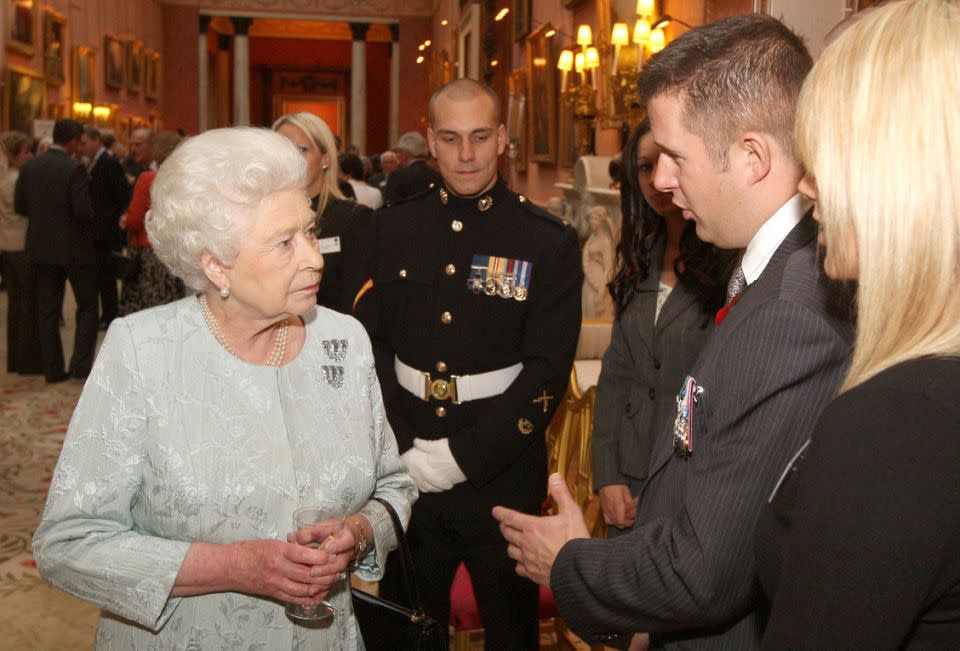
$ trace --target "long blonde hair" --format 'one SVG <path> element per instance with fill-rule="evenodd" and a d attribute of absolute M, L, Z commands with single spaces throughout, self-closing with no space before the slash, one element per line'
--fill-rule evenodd
<path fill-rule="evenodd" d="M 301 130 L 305 135 L 311 139 L 321 154 L 327 154 L 329 159 L 328 166 L 322 172 L 323 181 L 318 201 L 317 212 L 318 217 L 322 215 L 331 196 L 341 200 L 345 198 L 338 186 L 338 154 L 335 139 L 331 130 L 324 120 L 309 112 L 299 112 L 282 116 L 273 124 L 272 129 L 276 131 L 285 124 L 289 124 Z"/>
<path fill-rule="evenodd" d="M 857 331 L 851 368 L 841 390 L 848 390 L 897 363 L 925 356 L 960 356 L 960 90 L 960 0 L 900 0 L 881 7 L 852 26 L 824 51 L 808 78 L 799 99 L 796 138 L 805 166 L 815 176 L 826 245 L 839 270 L 856 270 L 859 282 Z M 847 242 L 856 242 L 856 261 L 847 254 Z"/>

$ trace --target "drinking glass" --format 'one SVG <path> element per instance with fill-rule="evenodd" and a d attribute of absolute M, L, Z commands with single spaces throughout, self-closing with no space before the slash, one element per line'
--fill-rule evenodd
<path fill-rule="evenodd" d="M 336 535 L 342 529 L 344 518 L 341 509 L 333 507 L 314 507 L 298 508 L 293 515 L 293 526 L 295 531 L 313 527 L 319 524 L 324 523 L 323 536 L 306 545 L 317 549 L 328 539 Z M 303 605 L 288 603 L 285 608 L 287 614 L 290 618 L 314 624 L 323 624 L 333 618 L 335 610 L 332 604 L 323 599 L 318 605 Z"/>

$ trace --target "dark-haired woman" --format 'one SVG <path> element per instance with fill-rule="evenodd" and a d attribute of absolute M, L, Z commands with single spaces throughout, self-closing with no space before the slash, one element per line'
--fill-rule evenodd
<path fill-rule="evenodd" d="M 592 439 L 594 486 L 599 490 L 602 509 L 611 536 L 633 527 L 636 515 L 637 496 L 647 477 L 653 436 L 665 435 L 676 412 L 676 394 L 704 344 L 713 315 L 723 304 L 727 281 L 736 262 L 735 252 L 723 252 L 697 238 L 693 223 L 685 223 L 679 207 L 673 205 L 670 194 L 657 191 L 652 184 L 660 151 L 655 143 L 647 120 L 633 131 L 622 153 L 621 201 L 623 217 L 617 272 L 609 287 L 616 309 L 611 344 L 604 356 L 598 387 Z"/>

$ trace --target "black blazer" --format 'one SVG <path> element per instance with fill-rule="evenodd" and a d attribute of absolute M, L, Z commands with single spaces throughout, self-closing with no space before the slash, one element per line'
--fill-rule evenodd
<path fill-rule="evenodd" d="M 661 264 L 663 259 L 665 238 L 661 236 L 654 245 L 651 255 L 650 274 L 640 285 L 636 294 L 613 325 L 611 343 L 604 356 L 597 392 L 592 438 L 593 489 L 614 484 L 625 484 L 645 479 L 649 471 L 651 447 L 654 437 L 676 413 L 675 397 L 685 376 L 689 373 L 706 341 L 712 315 L 705 311 L 697 294 L 682 282 L 677 282 L 664 304 L 659 319 L 655 322 Z"/>
<path fill-rule="evenodd" d="M 809 435 L 824 406 L 834 394 L 847 367 L 852 335 L 851 323 L 834 303 L 837 288 L 821 274 L 816 255 L 816 224 L 808 214 L 786 237 L 757 281 L 748 288 L 720 326 L 715 326 L 691 373 L 703 391 L 694 407 L 693 453 L 683 457 L 674 450 L 672 426 L 658 432 L 653 448 L 649 479 L 641 493 L 635 529 L 612 540 L 575 539 L 563 546 L 552 568 L 551 583 L 561 616 L 578 635 L 591 640 L 640 631 L 651 631 L 653 648 L 755 650 L 760 644 L 759 597 L 751 540 L 758 516 L 787 461 Z"/>
<path fill-rule="evenodd" d="M 810 442 L 788 471 L 759 520 L 755 545 L 759 578 L 773 605 L 762 648 L 771 650 L 830 649 L 960 650 L 960 447 L 960 406 L 955 395 L 960 380 L 960 358 L 925 357 L 894 365 L 835 399 L 824 411 Z"/>
<path fill-rule="evenodd" d="M 117 246 L 121 243 L 122 233 L 118 224 L 119 217 L 127 210 L 131 195 L 131 187 L 120 163 L 107 151 L 100 155 L 90 173 L 90 191 L 94 214 L 94 236 L 96 240 Z"/>
<path fill-rule="evenodd" d="M 355 297 L 367 277 L 367 260 L 370 244 L 373 213 L 371 209 L 358 203 L 329 196 L 323 214 L 318 221 L 318 236 L 321 242 L 321 251 L 325 246 L 340 250 L 329 250 L 323 254 L 324 264 L 318 295 L 318 304 L 346 314 L 351 314 Z"/>
<path fill-rule="evenodd" d="M 87 172 L 83 165 L 73 159 L 62 149 L 50 149 L 41 155 L 25 163 L 21 169 L 15 191 L 15 210 L 29 219 L 25 250 L 32 262 L 40 264 L 95 264 L 93 241 L 93 213 Z"/>

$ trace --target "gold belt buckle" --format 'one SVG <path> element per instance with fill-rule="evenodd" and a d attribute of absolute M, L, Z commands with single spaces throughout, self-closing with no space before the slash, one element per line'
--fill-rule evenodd
<path fill-rule="evenodd" d="M 450 380 L 439 379 L 433 380 L 428 372 L 422 372 L 424 376 L 425 382 L 426 395 L 439 401 L 450 400 L 454 404 L 459 404 L 457 390 L 457 382 L 458 376 L 453 375 Z"/>

